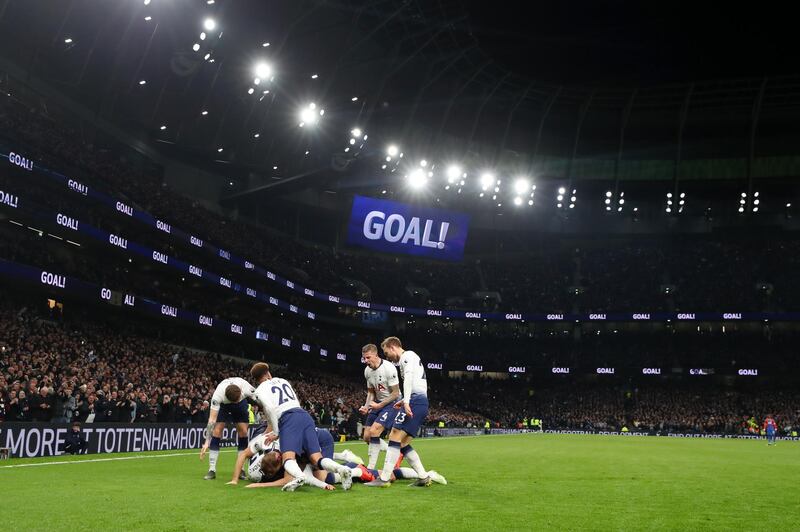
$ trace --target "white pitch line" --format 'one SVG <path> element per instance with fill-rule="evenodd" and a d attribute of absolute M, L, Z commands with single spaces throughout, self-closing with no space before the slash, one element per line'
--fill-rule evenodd
<path fill-rule="evenodd" d="M 154 455 L 142 455 L 121 457 L 103 458 L 80 460 L 58 461 L 43 462 L 0 466 L 0 469 L 13 468 L 32 467 L 52 465 L 75 464 L 116 461 L 161 458 L 181 456 L 191 456 L 196 453 L 186 452 L 181 453 L 174 453 Z M 233 452 L 233 450 L 222 450 L 219 452 Z"/>

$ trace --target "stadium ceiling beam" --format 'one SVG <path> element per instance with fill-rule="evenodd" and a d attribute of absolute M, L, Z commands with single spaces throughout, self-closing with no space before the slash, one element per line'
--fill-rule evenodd
<path fill-rule="evenodd" d="M 477 77 L 492 61 L 487 59 L 479 68 L 475 69 L 471 77 L 467 79 L 464 83 L 460 85 L 453 95 L 450 98 L 446 109 L 441 121 L 434 141 L 434 145 L 438 145 L 440 141 L 442 133 L 447 123 L 453 105 L 460 95 Z"/>
<path fill-rule="evenodd" d="M 509 111 L 507 120 L 502 140 L 497 149 L 495 155 L 493 162 L 493 166 L 496 166 L 502 153 L 505 149 L 509 134 L 511 125 L 515 114 L 518 108 L 527 97 L 529 93 L 536 83 L 532 81 L 525 90 L 521 92 L 520 96 Z"/>
<path fill-rule="evenodd" d="M 229 201 L 242 198 L 256 193 L 284 187 L 290 183 L 295 182 L 320 173 L 330 169 L 330 166 L 320 166 L 280 180 L 275 182 L 250 188 L 221 198 L 221 202 Z"/>
<path fill-rule="evenodd" d="M 459 53 L 454 55 L 452 59 L 442 68 L 437 68 L 438 64 L 432 61 L 429 68 L 437 71 L 431 78 L 429 73 L 425 78 L 429 80 L 423 85 L 418 90 L 405 125 L 402 137 L 405 138 L 415 115 L 420 101 L 427 88 L 437 81 L 446 73 L 467 53 L 469 49 L 462 49 Z"/>
<path fill-rule="evenodd" d="M 675 160 L 673 170 L 673 188 L 672 193 L 677 198 L 679 194 L 680 169 L 682 161 L 682 149 L 683 135 L 694 90 L 695 84 L 691 83 L 687 88 L 679 118 L 679 124 L 677 133 L 676 152 Z"/>
<path fill-rule="evenodd" d="M 554 104 L 561 94 L 562 87 L 558 87 L 551 95 L 549 99 L 546 102 L 540 119 L 533 151 L 531 157 L 531 162 L 529 171 L 531 174 L 535 170 L 534 166 L 537 160 L 541 140 L 544 126 L 547 118 Z"/>
<path fill-rule="evenodd" d="M 575 137 L 572 152 L 567 165 L 567 180 L 568 186 L 567 188 L 571 190 L 573 185 L 573 178 L 572 171 L 575 159 L 577 155 L 580 139 L 583 124 L 587 115 L 595 94 L 593 89 L 581 106 L 575 133 Z"/>
<path fill-rule="evenodd" d="M 483 99 L 481 104 L 476 113 L 472 126 L 469 139 L 465 145 L 467 149 L 470 149 L 481 118 L 485 107 L 499 88 L 505 81 L 509 77 L 510 73 L 505 73 Z"/>
<path fill-rule="evenodd" d="M 753 170 L 755 155 L 755 145 L 757 134 L 757 129 L 759 121 L 766 87 L 769 79 L 766 76 L 762 81 L 756 97 L 754 100 L 751 115 L 751 120 L 749 140 L 749 148 L 746 173 L 747 177 L 748 201 L 748 205 L 752 213 L 753 191 Z"/>
<path fill-rule="evenodd" d="M 614 197 L 618 197 L 619 187 L 619 175 L 624 149 L 625 133 L 632 109 L 638 93 L 638 88 L 635 88 L 631 93 L 622 114 L 622 118 L 620 126 L 620 135 L 617 156 L 615 160 L 614 173 L 614 184 L 613 189 Z"/>

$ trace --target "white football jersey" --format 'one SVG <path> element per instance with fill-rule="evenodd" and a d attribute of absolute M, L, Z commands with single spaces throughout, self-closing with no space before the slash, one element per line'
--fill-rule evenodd
<path fill-rule="evenodd" d="M 403 389 L 407 396 L 414 394 L 427 396 L 427 381 L 424 367 L 419 356 L 413 351 L 407 350 L 400 356 L 399 363 L 400 371 L 404 381 Z M 410 400 L 410 397 L 406 397 L 405 400 Z"/>
<path fill-rule="evenodd" d="M 221 404 L 229 404 L 230 402 L 225 396 L 225 389 L 231 384 L 238 386 L 242 392 L 242 399 L 251 399 L 255 400 L 256 396 L 254 387 L 244 379 L 239 377 L 234 377 L 225 379 L 218 384 L 212 396 L 210 408 L 212 410 L 219 410 Z"/>
<path fill-rule="evenodd" d="M 284 413 L 289 410 L 301 407 L 296 394 L 290 383 L 286 380 L 281 378 L 272 378 L 272 379 L 262 382 L 255 391 L 256 398 L 262 409 L 267 415 L 273 430 L 277 435 L 278 431 L 277 422 Z"/>
<path fill-rule="evenodd" d="M 376 369 L 366 366 L 364 373 L 368 388 L 375 389 L 375 401 L 380 403 L 387 399 L 390 395 L 390 387 L 394 386 L 399 384 L 399 380 L 397 370 L 393 364 L 386 360 L 382 360 L 381 365 Z"/>

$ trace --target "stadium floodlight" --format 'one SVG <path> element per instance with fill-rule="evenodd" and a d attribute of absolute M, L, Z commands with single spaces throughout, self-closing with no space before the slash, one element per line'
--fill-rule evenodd
<path fill-rule="evenodd" d="M 392 144 L 387 147 L 387 148 L 386 152 L 389 157 L 395 157 L 399 153 L 399 149 L 396 145 Z"/>
<path fill-rule="evenodd" d="M 318 74 L 312 74 L 311 77 L 311 79 L 317 79 L 319 77 Z"/>
<path fill-rule="evenodd" d="M 671 213 L 671 209 L 670 207 L 666 207 L 666 211 L 667 213 Z"/>
<path fill-rule="evenodd" d="M 742 192 L 741 195 L 742 198 L 746 198 L 747 197 L 747 193 L 746 192 Z"/>
<path fill-rule="evenodd" d="M 355 138 L 351 138 L 349 141 L 350 146 L 351 145 L 354 145 L 356 141 L 356 139 Z"/>
<path fill-rule="evenodd" d="M 262 79 L 269 79 L 272 75 L 272 67 L 267 63 L 262 61 L 257 63 L 254 67 L 253 71 L 256 77 Z"/>
<path fill-rule="evenodd" d="M 563 195 L 567 192 L 566 191 L 565 187 L 559 187 L 558 192 L 559 195 Z"/>
<path fill-rule="evenodd" d="M 741 213 L 745 212 L 744 211 L 744 207 L 739 206 L 741 207 L 738 208 L 738 212 Z"/>
<path fill-rule="evenodd" d="M 481 175 L 480 179 L 480 183 L 482 190 L 486 190 L 490 187 L 495 184 L 495 176 L 488 172 Z"/>
<path fill-rule="evenodd" d="M 254 135 L 254 139 L 255 137 L 256 139 L 260 137 L 260 133 L 255 133 Z"/>
<path fill-rule="evenodd" d="M 447 177 L 448 183 L 454 183 L 458 178 L 462 172 L 460 167 L 456 165 L 450 165 L 447 169 Z"/>
<path fill-rule="evenodd" d="M 611 198 L 613 193 L 611 191 L 607 191 L 606 194 L 606 196 L 607 198 Z"/>
<path fill-rule="evenodd" d="M 217 24 L 215 20 L 214 19 L 209 17 L 205 19 L 203 23 L 203 27 L 208 31 L 212 31 L 216 28 Z"/>
<path fill-rule="evenodd" d="M 606 198 L 605 200 L 605 204 L 608 205 L 611 203 L 611 199 L 610 198 Z"/>
<path fill-rule="evenodd" d="M 222 153 L 224 149 L 225 148 L 220 147 L 217 149 L 218 153 Z"/>
<path fill-rule="evenodd" d="M 195 52 L 199 51 L 200 47 L 200 44 L 198 43 L 194 43 L 192 47 L 192 50 Z"/>
<path fill-rule="evenodd" d="M 145 22 L 146 21 L 148 21 L 152 20 L 152 17 L 148 15 L 149 16 L 144 17 Z"/>
<path fill-rule="evenodd" d="M 73 39 L 68 37 L 63 41 L 67 44 L 71 44 L 73 41 Z"/>
<path fill-rule="evenodd" d="M 200 40 L 205 40 L 206 38 L 206 34 L 205 32 L 201 32 L 200 35 Z"/>
<path fill-rule="evenodd" d="M 248 90 L 248 94 L 252 95 L 254 93 L 255 89 L 252 87 L 251 86 Z"/>
<path fill-rule="evenodd" d="M 529 206 L 532 206 L 533 204 L 533 200 L 529 200 L 528 203 Z"/>
<path fill-rule="evenodd" d="M 358 97 L 356 96 L 352 97 L 351 100 L 352 102 L 356 102 L 358 101 Z"/>
<path fill-rule="evenodd" d="M 300 120 L 299 126 L 302 127 L 307 124 L 313 126 L 317 124 L 320 118 L 320 117 L 324 115 L 324 109 L 319 109 L 318 111 L 316 104 L 312 102 L 306 106 L 301 109 L 299 114 Z"/>
<path fill-rule="evenodd" d="M 146 6 L 150 4 L 151 0 L 143 0 L 143 4 Z"/>
<path fill-rule="evenodd" d="M 351 135 L 355 138 L 357 138 L 361 136 L 362 134 L 362 130 L 359 128 L 357 127 L 351 130 Z"/>
<path fill-rule="evenodd" d="M 787 208 L 791 208 L 792 204 L 790 203 L 786 203 L 785 207 Z"/>
<path fill-rule="evenodd" d="M 529 190 L 530 184 L 529 180 L 523 177 L 517 179 L 514 183 L 514 190 L 516 194 L 523 194 Z"/>
<path fill-rule="evenodd" d="M 759 197 L 759 193 L 757 190 L 754 194 L 754 197 L 757 197 L 755 198 Z"/>
<path fill-rule="evenodd" d="M 160 131 L 161 129 L 162 131 L 167 129 L 167 126 L 165 125 L 161 125 L 160 127 Z"/>
<path fill-rule="evenodd" d="M 408 182 L 410 187 L 414 189 L 420 189 L 424 187 L 427 182 L 427 175 L 423 170 L 418 168 L 412 171 L 408 176 Z"/>
<path fill-rule="evenodd" d="M 672 193 L 670 192 L 669 191 L 666 195 L 667 198 L 672 198 Z"/>
<path fill-rule="evenodd" d="M 420 161 L 419 165 L 424 168 L 425 166 L 426 168 L 428 164 L 427 160 L 424 159 Z"/>
<path fill-rule="evenodd" d="M 146 84 L 146 80 L 140 80 L 139 83 L 139 85 L 144 85 Z"/>
<path fill-rule="evenodd" d="M 268 42 L 264 42 L 263 44 L 262 42 L 262 47 L 269 47 L 270 45 L 270 43 Z"/>

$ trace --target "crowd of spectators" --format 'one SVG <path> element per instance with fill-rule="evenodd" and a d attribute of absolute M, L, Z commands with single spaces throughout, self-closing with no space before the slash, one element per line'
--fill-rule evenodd
<path fill-rule="evenodd" d="M 30 309 L 5 307 L 0 312 L 0 419 L 7 421 L 70 422 L 123 422 L 202 423 L 207 419 L 210 397 L 219 381 L 230 376 L 246 376 L 251 362 L 242 359 L 188 349 L 145 337 L 125 334 L 111 326 L 83 322 L 79 325 L 51 320 Z M 357 410 L 365 402 L 365 385 L 353 379 L 309 368 L 276 366 L 274 373 L 292 381 L 302 403 L 315 417 L 320 426 L 335 427 L 341 432 L 355 434 L 357 424 L 362 421 Z M 449 404 L 437 403 L 432 407 L 432 416 L 440 419 L 479 421 Z"/>
<path fill-rule="evenodd" d="M 0 419 L 7 421 L 69 422 L 202 423 L 207 419 L 210 396 L 218 382 L 227 376 L 246 376 L 250 361 L 194 350 L 146 337 L 128 334 L 106 324 L 83 322 L 79 325 L 49 319 L 31 309 L 5 306 L 0 311 Z M 746 428 L 746 420 L 774 415 L 783 431 L 800 425 L 800 394 L 779 390 L 686 389 L 681 387 L 651 386 L 582 385 L 536 387 L 530 380 L 461 379 L 435 375 L 429 380 L 431 402 L 430 424 L 437 426 L 440 420 L 448 426 L 482 426 L 488 420 L 493 426 L 514 427 L 525 418 L 542 418 L 546 428 L 604 430 L 680 431 L 737 433 Z M 328 371 L 298 362 L 285 366 L 275 366 L 275 373 L 292 381 L 302 404 L 315 418 L 319 426 L 333 427 L 340 433 L 356 435 L 363 418 L 356 411 L 365 401 L 365 386 L 359 374 Z"/>

